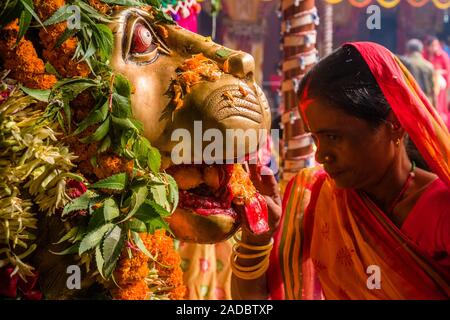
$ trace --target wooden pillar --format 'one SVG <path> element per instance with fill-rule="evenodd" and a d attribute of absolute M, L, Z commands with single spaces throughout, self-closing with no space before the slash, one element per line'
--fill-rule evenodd
<path fill-rule="evenodd" d="M 316 28 L 319 22 L 319 19 L 314 0 L 281 0 L 280 12 L 282 19 L 282 24 L 281 28 L 282 36 L 282 40 L 283 60 L 280 66 L 280 70 L 283 76 L 281 91 L 282 97 L 282 108 L 281 126 L 283 129 L 283 143 L 284 147 L 281 151 L 282 165 L 282 176 L 281 180 L 282 188 L 302 168 L 309 167 L 314 165 L 314 149 L 313 142 L 310 135 L 306 134 L 303 125 L 298 109 L 299 98 L 297 93 L 299 82 L 307 71 L 317 62 L 318 54 L 316 48 L 316 41 L 317 37 Z"/>

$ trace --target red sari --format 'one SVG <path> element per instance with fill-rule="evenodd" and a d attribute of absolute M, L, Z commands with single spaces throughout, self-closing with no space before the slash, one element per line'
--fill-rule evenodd
<path fill-rule="evenodd" d="M 380 45 L 362 42 L 346 44 L 355 47 L 365 60 L 395 114 L 427 163 L 439 179 L 430 184 L 421 195 L 401 228 L 394 225 L 384 212 L 357 190 L 337 188 L 332 180 L 320 167 L 302 170 L 288 186 L 283 202 L 283 215 L 280 228 L 275 237 L 275 249 L 272 253 L 272 261 L 268 276 L 272 299 L 448 299 L 450 295 L 450 270 L 449 266 L 450 238 L 450 136 L 447 128 L 407 70 L 390 51 Z M 378 268 L 381 281 L 379 288 L 369 287 L 368 282 L 373 266 Z"/>

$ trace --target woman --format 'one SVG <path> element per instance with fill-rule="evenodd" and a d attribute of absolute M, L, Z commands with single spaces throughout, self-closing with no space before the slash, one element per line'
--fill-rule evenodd
<path fill-rule="evenodd" d="M 426 49 L 424 52 L 424 58 L 431 62 L 434 67 L 436 71 L 436 92 L 437 98 L 436 105 L 437 109 L 447 126 L 450 127 L 450 123 L 448 105 L 447 96 L 448 90 L 450 87 L 450 59 L 447 53 L 443 48 L 437 37 L 430 36 L 425 39 Z"/>
<path fill-rule="evenodd" d="M 253 299 L 390 299 L 449 299 L 450 292 L 450 136 L 444 124 L 406 69 L 385 47 L 372 43 L 348 43 L 318 63 L 303 79 L 300 90 L 301 96 L 300 108 L 306 126 L 316 140 L 317 149 L 316 160 L 323 166 L 303 170 L 289 183 L 283 201 L 283 214 L 278 230 L 274 235 L 280 211 L 272 177 L 251 171 L 255 181 L 262 182 L 269 202 L 269 211 L 273 221 L 271 231 L 263 236 L 254 236 L 244 230 L 233 255 L 232 264 L 233 273 L 232 288 L 234 298 Z M 410 138 L 433 173 L 417 168 L 407 153 L 405 140 Z M 275 243 L 271 251 L 272 235 Z"/>

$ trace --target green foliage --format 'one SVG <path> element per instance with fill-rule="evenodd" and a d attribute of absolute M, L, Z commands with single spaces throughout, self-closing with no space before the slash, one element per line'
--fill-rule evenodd
<path fill-rule="evenodd" d="M 19 18 L 19 31 L 18 33 L 17 44 L 25 34 L 29 28 L 33 17 L 39 24 L 43 25 L 41 21 L 34 10 L 33 0 L 3 0 L 0 4 L 0 29 L 14 20 Z"/>
<path fill-rule="evenodd" d="M 38 90 L 22 87 L 27 99 L 48 102 L 47 109 L 35 119 L 39 126 L 56 123 L 65 131 L 66 135 L 78 136 L 90 129 L 95 129 L 93 133 L 79 139 L 81 143 L 98 142 L 97 154 L 111 152 L 134 161 L 134 174 L 130 176 L 123 172 L 88 185 L 88 191 L 76 199 L 70 199 L 64 192 L 64 179 L 80 179 L 75 175 L 71 176 L 63 170 L 61 174 L 55 173 L 50 165 L 58 161 L 49 157 L 43 160 L 46 165 L 41 168 L 36 168 L 41 162 L 23 164 L 20 171 L 25 178 L 35 169 L 40 170 L 35 179 L 29 183 L 30 194 L 42 192 L 42 184 L 46 183 L 61 191 L 64 197 L 54 197 L 58 203 L 52 202 L 52 209 L 64 207 L 60 217 L 64 219 L 79 215 L 83 215 L 75 225 L 59 239 L 57 244 L 68 243 L 67 249 L 54 254 L 94 255 L 98 271 L 105 278 L 110 278 L 127 241 L 134 244 L 143 252 L 151 256 L 139 236 L 139 232 L 152 232 L 162 228 L 170 230 L 164 219 L 174 211 L 178 202 L 178 190 L 174 179 L 164 173 L 160 173 L 161 159 L 160 153 L 144 136 L 143 124 L 133 117 L 131 101 L 132 89 L 130 82 L 120 74 L 115 74 L 109 65 L 113 47 L 113 34 L 106 24 L 110 22 L 110 18 L 98 12 L 84 0 L 66 0 L 66 5 L 59 9 L 45 21 L 41 22 L 34 11 L 33 0 L 3 0 L 0 5 L 0 28 L 15 19 L 19 18 L 19 39 L 37 22 L 44 27 L 62 22 L 70 18 L 73 13 L 67 9 L 73 4 L 80 8 L 80 29 L 68 29 L 56 40 L 56 48 L 71 37 L 77 37 L 78 43 L 73 57 L 75 61 L 87 63 L 94 75 L 90 78 L 78 78 L 62 79 L 51 64 L 45 64 L 46 71 L 57 76 L 59 80 L 51 90 Z M 95 101 L 95 105 L 86 118 L 79 123 L 73 122 L 70 103 L 78 96 L 87 90 Z M 162 12 L 160 0 L 101 0 L 107 4 L 128 6 L 148 4 L 155 8 L 154 14 L 157 21 L 171 24 L 175 22 L 170 17 Z M 47 201 L 50 195 L 46 193 L 41 202 Z M 97 155 L 90 161 L 95 165 Z M 73 155 L 64 155 L 68 160 Z"/>
<path fill-rule="evenodd" d="M 95 183 L 90 186 L 91 189 L 108 189 L 118 191 L 124 191 L 127 181 L 127 177 L 126 173 L 120 173 L 106 178 Z"/>
<path fill-rule="evenodd" d="M 20 89 L 27 94 L 32 97 L 39 101 L 48 102 L 49 96 L 50 94 L 50 90 L 45 90 L 33 89 L 22 86 L 20 86 Z"/>
<path fill-rule="evenodd" d="M 107 223 L 97 228 L 86 234 L 86 236 L 81 240 L 78 253 L 80 255 L 86 251 L 93 248 L 98 245 L 104 236 L 115 227 L 115 225 L 111 223 Z"/>
<path fill-rule="evenodd" d="M 104 261 L 103 270 L 99 273 L 104 275 L 107 279 L 111 275 L 114 270 L 115 266 L 120 255 L 122 251 L 125 239 L 125 234 L 119 226 L 115 226 L 106 236 L 103 242 L 103 246 L 101 248 L 101 253 Z M 99 271 L 101 270 L 99 267 Z"/>

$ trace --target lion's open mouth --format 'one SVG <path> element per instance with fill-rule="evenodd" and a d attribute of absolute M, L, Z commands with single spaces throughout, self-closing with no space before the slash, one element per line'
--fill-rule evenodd
<path fill-rule="evenodd" d="M 190 210 L 202 216 L 208 216 L 222 214 L 229 216 L 235 219 L 241 218 L 237 212 L 237 206 L 242 206 L 245 215 L 245 219 L 251 231 L 258 234 L 268 231 L 267 212 L 267 206 L 265 200 L 257 191 L 253 185 L 248 174 L 240 164 L 234 164 L 212 165 L 200 164 L 198 165 L 181 165 L 173 166 L 167 169 L 168 173 L 172 175 L 176 181 L 180 190 L 180 200 L 178 206 L 181 208 Z"/>
<path fill-rule="evenodd" d="M 183 165 L 173 166 L 168 169 L 168 173 L 172 175 L 176 181 L 180 190 L 179 194 L 180 198 L 179 203 L 179 207 L 192 210 L 198 214 L 202 215 L 225 214 L 232 216 L 237 217 L 237 213 L 232 206 L 232 196 L 228 187 L 229 182 L 234 164 L 228 165 L 208 165 L 200 164 L 198 165 Z"/>

